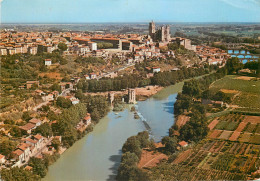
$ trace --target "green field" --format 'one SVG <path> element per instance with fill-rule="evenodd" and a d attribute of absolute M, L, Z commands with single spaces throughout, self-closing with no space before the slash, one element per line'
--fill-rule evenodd
<path fill-rule="evenodd" d="M 233 100 L 232 103 L 233 105 L 237 105 L 240 107 L 239 110 L 249 111 L 256 112 L 260 112 L 260 80 L 245 80 L 237 79 L 235 78 L 240 76 L 229 75 L 215 82 L 210 86 L 210 90 L 214 91 L 215 92 L 219 91 L 221 89 L 234 90 L 239 91 L 237 95 Z"/>

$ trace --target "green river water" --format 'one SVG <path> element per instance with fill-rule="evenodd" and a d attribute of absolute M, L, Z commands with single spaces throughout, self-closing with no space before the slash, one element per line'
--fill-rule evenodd
<path fill-rule="evenodd" d="M 125 110 L 116 115 L 113 111 L 109 112 L 107 116 L 100 120 L 100 122 L 95 126 L 94 130 L 76 143 L 64 153 L 60 157 L 57 162 L 50 166 L 47 176 L 43 179 L 44 181 L 81 180 L 114 180 L 121 157 L 121 150 L 122 146 L 128 137 L 135 135 L 139 132 L 149 128 L 151 136 L 155 141 L 159 141 L 164 136 L 168 135 L 168 129 L 172 126 L 174 121 L 173 110 L 173 105 L 176 100 L 177 93 L 182 90 L 183 82 L 165 88 L 155 95 L 145 101 L 138 102 L 136 107 L 141 118 L 139 119 L 134 119 L 134 113 L 129 111 L 132 105 L 128 105 Z M 143 121 L 147 121 L 145 125 Z"/>

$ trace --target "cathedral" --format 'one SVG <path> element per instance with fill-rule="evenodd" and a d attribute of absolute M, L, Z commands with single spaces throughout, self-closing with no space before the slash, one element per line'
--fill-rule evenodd
<path fill-rule="evenodd" d="M 156 42 L 169 42 L 171 40 L 170 31 L 170 27 L 169 25 L 163 26 L 159 27 L 161 28 L 156 29 L 155 23 L 153 21 L 149 23 L 149 34 L 155 43 Z"/>

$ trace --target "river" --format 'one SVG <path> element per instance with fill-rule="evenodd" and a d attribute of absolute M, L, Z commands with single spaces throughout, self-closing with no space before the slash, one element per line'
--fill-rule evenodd
<path fill-rule="evenodd" d="M 168 135 L 168 130 L 173 124 L 174 119 L 173 114 L 173 105 L 176 100 L 177 93 L 182 90 L 183 82 L 165 88 L 155 95 L 145 101 L 138 102 L 136 106 L 138 112 L 141 116 L 141 119 L 134 119 L 134 113 L 129 110 L 132 105 L 127 105 L 127 108 L 123 111 L 116 115 L 114 112 L 110 111 L 107 116 L 100 120 L 100 121 L 95 127 L 93 131 L 77 142 L 63 154 L 61 156 L 57 161 L 57 162 L 50 166 L 47 176 L 42 180 L 47 181 L 76 180 L 114 180 L 121 157 L 121 150 L 122 146 L 128 137 L 135 135 L 141 131 L 147 130 L 147 126 L 142 121 L 146 121 L 150 128 L 150 133 L 155 141 L 159 141 L 164 136 Z"/>

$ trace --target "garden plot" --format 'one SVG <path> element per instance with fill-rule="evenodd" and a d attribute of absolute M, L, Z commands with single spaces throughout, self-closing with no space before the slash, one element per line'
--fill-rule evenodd
<path fill-rule="evenodd" d="M 228 131 L 224 130 L 218 138 L 219 139 L 225 139 L 225 140 L 229 139 L 230 135 L 234 132 L 230 131 Z"/>
<path fill-rule="evenodd" d="M 250 124 L 249 122 L 249 124 L 245 130 L 245 132 L 254 133 L 255 129 L 257 128 L 257 124 L 252 124 L 254 123 Z"/>
<path fill-rule="evenodd" d="M 209 136 L 209 138 L 215 139 L 216 138 L 224 131 L 221 130 L 214 130 Z"/>
<path fill-rule="evenodd" d="M 240 139 L 239 137 L 239 141 L 242 142 L 250 142 L 250 138 L 252 134 L 253 133 L 244 133 L 241 137 Z"/>
<path fill-rule="evenodd" d="M 235 130 L 229 139 L 231 141 L 237 141 L 238 137 L 239 137 L 241 132 L 236 131 Z"/>
<path fill-rule="evenodd" d="M 250 143 L 256 144 L 260 144 L 260 134 L 256 134 L 252 136 L 250 140 Z"/>
<path fill-rule="evenodd" d="M 214 129 L 214 128 L 219 122 L 219 120 L 215 119 L 208 125 L 208 127 L 210 130 Z"/>
<path fill-rule="evenodd" d="M 242 132 L 246 126 L 248 124 L 245 122 L 241 122 L 235 131 L 240 132 Z"/>

